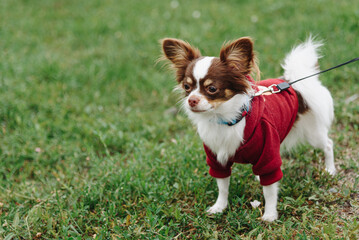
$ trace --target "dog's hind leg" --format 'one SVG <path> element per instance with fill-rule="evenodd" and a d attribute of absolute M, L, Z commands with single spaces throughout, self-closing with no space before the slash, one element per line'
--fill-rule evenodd
<path fill-rule="evenodd" d="M 317 128 L 313 128 L 311 132 L 308 135 L 307 139 L 310 145 L 314 146 L 313 147 L 321 149 L 324 153 L 325 159 L 325 164 L 326 170 L 330 175 L 334 175 L 336 174 L 336 170 L 334 162 L 333 143 L 333 141 L 329 138 L 327 129 L 321 128 L 317 126 Z"/>
<path fill-rule="evenodd" d="M 336 174 L 336 170 L 334 162 L 333 144 L 333 141 L 328 137 L 327 136 L 326 142 L 323 146 L 322 149 L 324 153 L 325 157 L 325 160 L 326 170 L 330 175 L 334 175 Z"/>

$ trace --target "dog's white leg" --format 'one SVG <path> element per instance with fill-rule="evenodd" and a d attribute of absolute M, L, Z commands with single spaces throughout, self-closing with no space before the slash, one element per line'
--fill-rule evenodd
<path fill-rule="evenodd" d="M 336 173 L 336 171 L 334 161 L 333 145 L 333 141 L 332 140 L 328 138 L 327 143 L 323 150 L 325 155 L 325 159 L 326 171 L 331 175 L 335 175 Z"/>
<path fill-rule="evenodd" d="M 263 217 L 262 215 L 262 220 L 266 221 L 271 222 L 275 221 L 278 217 L 277 208 L 278 188 L 279 184 L 278 182 L 272 184 L 267 186 L 263 186 L 263 190 L 265 201 L 265 211 Z"/>
<path fill-rule="evenodd" d="M 325 164 L 326 170 L 330 175 L 334 175 L 336 174 L 336 170 L 334 162 L 333 143 L 333 142 L 328 136 L 328 130 L 322 130 L 321 132 L 319 128 L 317 128 L 317 131 L 312 131 L 312 137 L 307 141 L 314 147 L 319 148 L 324 152 L 325 160 Z"/>
<path fill-rule="evenodd" d="M 220 213 L 227 207 L 228 203 L 228 197 L 229 189 L 230 177 L 226 177 L 228 178 L 216 178 L 217 183 L 219 192 L 217 200 L 215 204 L 207 210 L 207 212 L 212 214 L 216 213 Z"/>

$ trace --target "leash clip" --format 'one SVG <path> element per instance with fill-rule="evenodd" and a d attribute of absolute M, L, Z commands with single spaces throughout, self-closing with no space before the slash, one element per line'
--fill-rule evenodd
<path fill-rule="evenodd" d="M 271 89 L 266 87 L 260 86 L 258 87 L 261 87 L 260 90 L 253 95 L 254 97 L 259 96 L 265 93 L 273 91 Z"/>
<path fill-rule="evenodd" d="M 281 92 L 281 89 L 277 87 L 279 86 L 276 84 L 274 84 L 268 87 L 268 88 L 272 94 L 278 93 Z"/>
<path fill-rule="evenodd" d="M 273 84 L 268 87 L 259 86 L 257 87 L 260 87 L 260 91 L 254 94 L 254 97 L 262 95 L 265 93 L 270 92 L 272 94 L 280 93 L 280 92 L 289 88 L 290 88 L 290 84 L 287 82 L 283 82 L 278 84 Z"/>
<path fill-rule="evenodd" d="M 274 93 L 278 93 L 284 90 L 288 90 L 286 89 L 290 88 L 290 83 L 286 82 L 281 82 L 283 83 L 275 84 L 271 85 L 269 88 L 271 92 L 271 93 L 276 94 Z"/>

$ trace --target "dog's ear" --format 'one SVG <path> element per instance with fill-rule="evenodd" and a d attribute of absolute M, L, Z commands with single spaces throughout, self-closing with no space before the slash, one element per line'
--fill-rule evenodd
<path fill-rule="evenodd" d="M 188 64 L 193 60 L 200 57 L 201 55 L 198 49 L 197 49 L 193 47 L 188 43 L 184 41 L 178 39 L 170 38 L 164 38 L 166 39 L 162 39 L 162 47 L 164 55 L 164 57 L 171 61 L 172 62 L 174 67 L 178 70 L 183 69 L 185 70 Z"/>
<path fill-rule="evenodd" d="M 220 55 L 220 60 L 232 68 L 239 70 L 241 73 L 246 75 L 251 73 L 252 68 L 255 64 L 255 60 L 253 50 L 253 43 L 250 37 L 244 37 L 236 40 L 232 42 L 226 44 L 221 48 Z"/>

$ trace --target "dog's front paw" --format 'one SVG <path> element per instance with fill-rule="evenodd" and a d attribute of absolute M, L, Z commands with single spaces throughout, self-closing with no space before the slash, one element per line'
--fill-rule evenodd
<path fill-rule="evenodd" d="M 324 169 L 332 176 L 336 175 L 336 171 L 335 167 L 332 167 Z"/>
<path fill-rule="evenodd" d="M 207 210 L 207 213 L 211 214 L 222 213 L 223 211 L 227 206 L 227 204 L 219 204 L 217 203 L 215 204 Z"/>
<path fill-rule="evenodd" d="M 272 222 L 278 219 L 278 213 L 276 212 L 272 213 L 264 213 L 263 217 L 262 215 L 262 220 L 268 222 Z"/>

